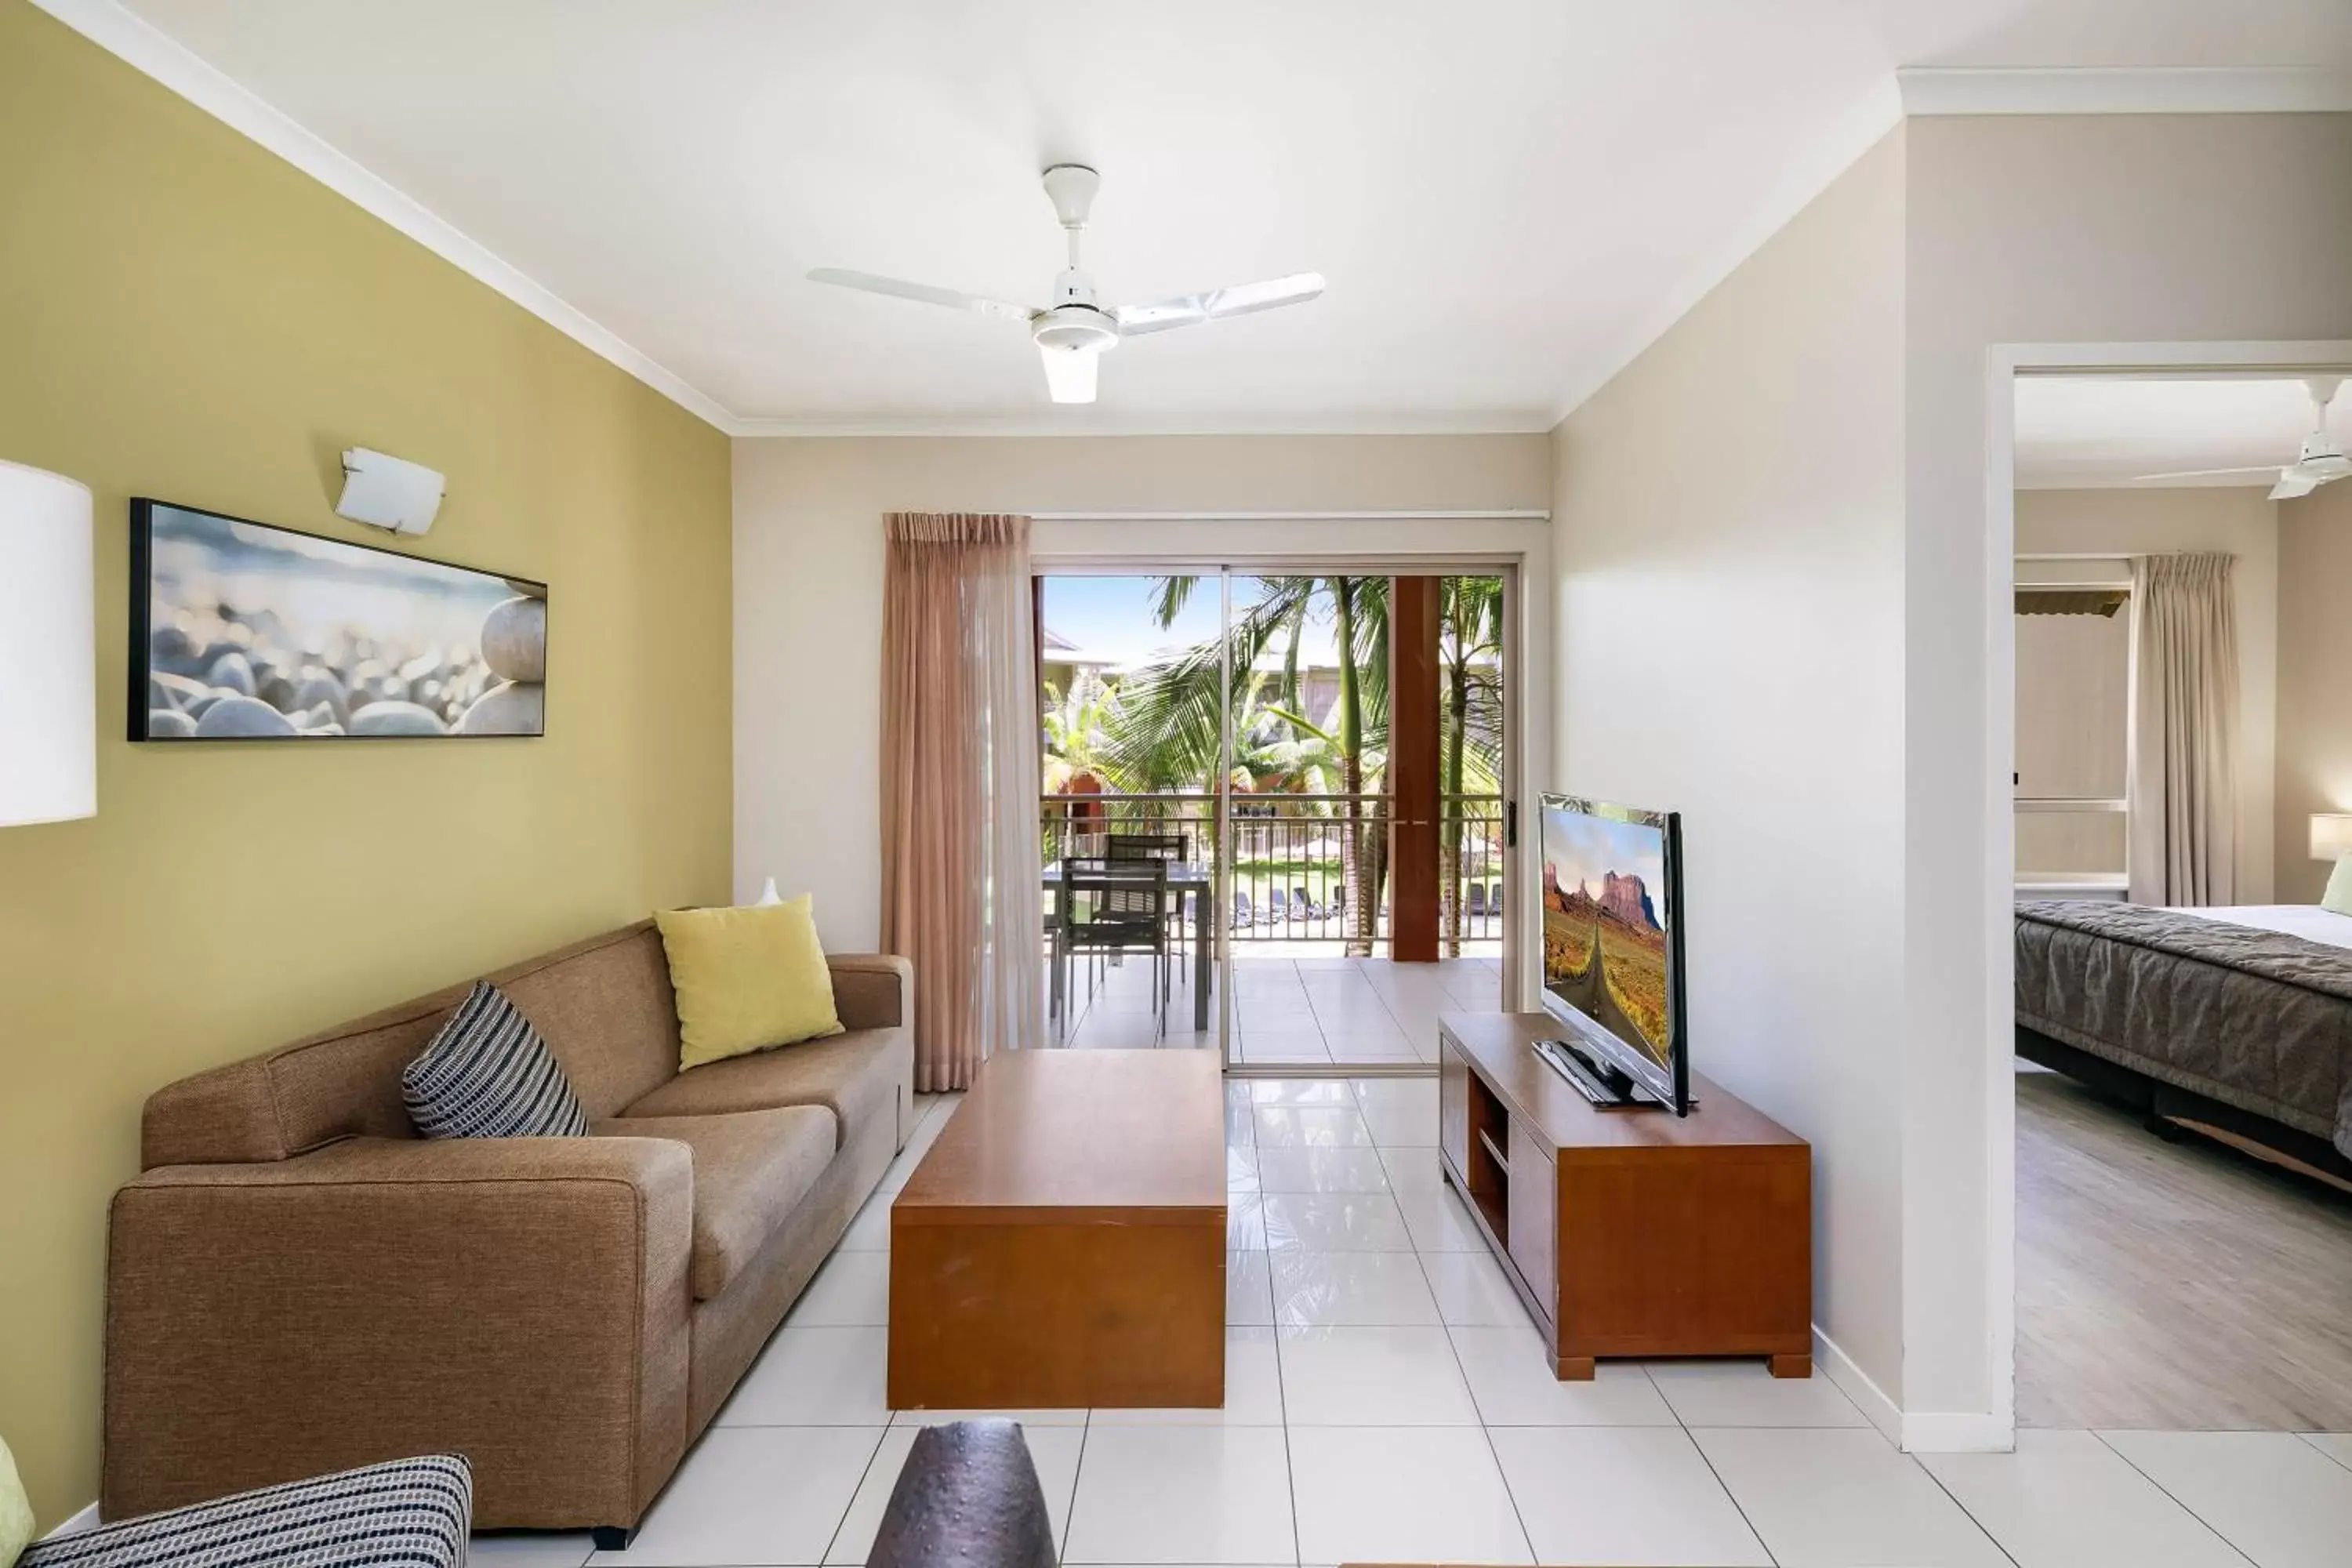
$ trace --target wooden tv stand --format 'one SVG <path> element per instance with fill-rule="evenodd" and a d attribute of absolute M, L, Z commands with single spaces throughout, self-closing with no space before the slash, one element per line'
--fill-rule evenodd
<path fill-rule="evenodd" d="M 1768 1356 L 1775 1377 L 1811 1375 L 1810 1146 L 1712 1081 L 1692 1075 L 1693 1111 L 1685 1119 L 1660 1109 L 1598 1109 L 1533 1053 L 1534 1040 L 1561 1036 L 1561 1026 L 1542 1014 L 1446 1014 L 1440 1018 L 1441 1162 L 1544 1335 L 1560 1380 L 1593 1378 L 1597 1357 Z"/>

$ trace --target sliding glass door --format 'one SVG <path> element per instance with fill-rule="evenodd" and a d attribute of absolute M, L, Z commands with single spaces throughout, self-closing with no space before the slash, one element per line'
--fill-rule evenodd
<path fill-rule="evenodd" d="M 1507 569 L 1362 563 L 1352 571 L 1319 562 L 1298 573 L 1232 567 L 1053 570 L 1039 576 L 1036 601 L 1042 723 L 1041 889 L 1053 1043 L 1075 1048 L 1215 1048 L 1241 1074 L 1423 1073 L 1433 1069 L 1438 1014 L 1501 1007 L 1509 955 L 1514 821 L 1505 784 L 1515 775 L 1509 669 L 1514 583 Z M 1164 864 L 1130 901 L 1126 868 L 1149 857 Z M 1144 921 L 1120 922 L 1127 903 L 1157 911 Z"/>

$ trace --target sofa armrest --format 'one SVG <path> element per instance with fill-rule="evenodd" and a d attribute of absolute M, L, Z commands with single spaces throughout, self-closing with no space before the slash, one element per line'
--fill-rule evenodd
<path fill-rule="evenodd" d="M 159 1167 L 120 1190 L 111 1207 L 106 1329 L 103 1514 L 140 1514 L 411 1453 L 460 1452 L 473 1463 L 480 1527 L 634 1526 L 687 1442 L 692 1162 L 684 1144 L 647 1138 L 431 1141 L 352 1139 L 284 1162 Z"/>
<path fill-rule="evenodd" d="M 828 954 L 837 1012 L 844 1026 L 851 1030 L 903 1027 L 913 1021 L 913 966 L 908 959 L 892 954 Z"/>
<path fill-rule="evenodd" d="M 468 1555 L 472 1490 L 471 1469 L 463 1456 L 442 1454 L 396 1460 L 127 1520 L 116 1520 L 33 1545 L 20 1560 L 19 1568 L 189 1568 L 231 1558 L 244 1568 L 380 1568 L 394 1563 L 407 1568 L 463 1568 Z"/>

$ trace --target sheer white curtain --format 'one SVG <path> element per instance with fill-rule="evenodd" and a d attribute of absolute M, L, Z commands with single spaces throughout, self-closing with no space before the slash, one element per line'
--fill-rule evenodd
<path fill-rule="evenodd" d="M 1042 914 L 1038 828 L 1038 740 L 1027 519 L 1017 515 L 895 513 L 887 518 L 882 771 L 883 946 L 914 962 L 916 1089 L 926 1092 L 962 1089 L 992 1052 L 1037 1043 L 1042 1025 Z"/>
<path fill-rule="evenodd" d="M 2221 905 L 2233 902 L 2239 676 L 2231 556 L 2217 552 L 2139 556 L 2133 561 L 2133 689 L 2129 819 L 2129 897 L 2134 902 L 2179 906 Z"/>

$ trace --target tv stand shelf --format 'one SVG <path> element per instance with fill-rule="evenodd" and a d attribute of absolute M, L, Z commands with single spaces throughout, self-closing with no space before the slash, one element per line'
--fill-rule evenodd
<path fill-rule="evenodd" d="M 1590 1379 L 1601 1357 L 1768 1356 L 1775 1377 L 1811 1374 L 1810 1146 L 1715 1083 L 1692 1074 L 1693 1113 L 1681 1119 L 1664 1108 L 1598 1108 L 1535 1054 L 1533 1042 L 1559 1033 L 1547 1015 L 1446 1014 L 1440 1018 L 1441 1163 L 1542 1332 L 1560 1379 Z"/>

